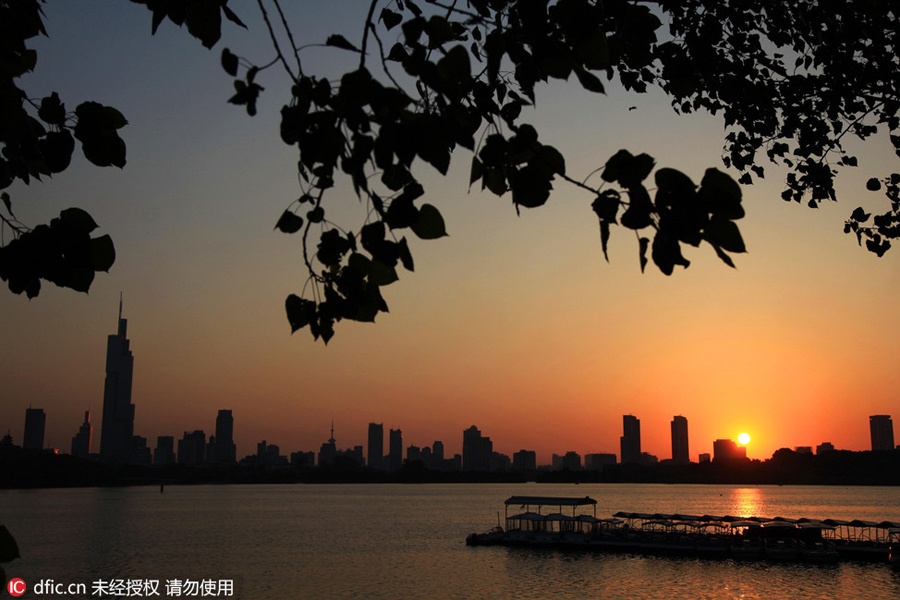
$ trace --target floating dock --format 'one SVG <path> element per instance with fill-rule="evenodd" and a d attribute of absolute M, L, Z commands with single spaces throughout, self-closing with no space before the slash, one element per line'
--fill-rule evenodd
<path fill-rule="evenodd" d="M 498 526 L 487 532 L 468 535 L 466 543 L 473 546 L 489 545 L 575 548 L 600 551 L 695 556 L 714 558 L 759 559 L 774 561 L 837 562 L 843 560 L 900 563 L 900 523 L 888 521 L 877 522 L 853 520 L 717 515 L 658 514 L 622 512 L 603 518 L 596 515 L 597 500 L 589 497 L 580 498 L 531 496 L 513 496 L 505 501 L 505 527 Z"/>

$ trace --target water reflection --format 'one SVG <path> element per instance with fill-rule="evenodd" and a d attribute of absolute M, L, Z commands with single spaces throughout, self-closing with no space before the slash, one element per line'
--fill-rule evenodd
<path fill-rule="evenodd" d="M 758 488 L 734 488 L 731 494 L 731 506 L 729 514 L 737 516 L 747 517 L 752 516 L 761 516 L 763 504 L 761 490 Z"/>

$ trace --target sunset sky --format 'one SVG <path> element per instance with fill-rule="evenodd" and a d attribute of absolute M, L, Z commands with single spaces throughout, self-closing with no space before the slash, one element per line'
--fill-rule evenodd
<path fill-rule="evenodd" d="M 222 46 L 262 64 L 272 57 L 259 16 L 244 2 L 235 7 L 251 30 L 226 25 L 223 40 L 211 52 L 167 21 L 150 37 L 151 13 L 132 3 L 90 2 L 46 4 L 48 39 L 39 41 L 37 70 L 23 84 L 35 99 L 57 90 L 70 111 L 84 99 L 118 107 L 130 123 L 121 133 L 129 148 L 125 169 L 93 167 L 77 151 L 71 168 L 49 181 L 9 188 L 20 221 L 44 223 L 69 206 L 85 208 L 116 243 L 117 259 L 110 273 L 99 275 L 88 296 L 46 284 L 34 301 L 2 290 L 3 340 L 0 346 L 0 429 L 21 443 L 26 407 L 43 408 L 47 414 L 46 444 L 68 452 L 85 410 L 93 412 L 95 452 L 99 447 L 106 336 L 115 332 L 120 291 L 134 355 L 135 433 L 151 440 L 199 428 L 212 434 L 218 408 L 233 409 L 239 458 L 254 451 L 260 439 L 280 445 L 282 452 L 318 450 L 334 420 L 338 448 L 364 445 L 368 422 L 403 430 L 404 446 L 443 441 L 448 454 L 461 452 L 462 430 L 474 424 L 505 454 L 532 448 L 543 465 L 553 453 L 618 452 L 624 413 L 641 419 L 643 451 L 671 458 L 669 423 L 675 414 L 689 421 L 691 459 L 711 450 L 713 440 L 751 434 L 748 456 L 765 460 L 778 448 L 832 443 L 840 449 L 869 450 L 868 415 L 900 413 L 900 310 L 900 248 L 879 259 L 842 232 L 842 223 L 857 205 L 883 213 L 885 198 L 865 191 L 866 179 L 900 170 L 885 132 L 857 149 L 861 165 L 839 177 L 838 202 L 815 210 L 779 199 L 786 171 L 769 168 L 767 180 L 743 188 L 747 217 L 739 222 L 749 253 L 736 256 L 737 270 L 726 267 L 709 247 L 687 250 L 692 266 L 667 278 L 652 266 L 641 275 L 633 232 L 614 227 L 606 264 L 588 195 L 560 182 L 546 206 L 517 215 L 509 199 L 467 190 L 470 154 L 460 148 L 446 180 L 425 164 L 418 167 L 429 202 L 442 210 L 450 236 L 436 241 L 410 240 L 417 269 L 383 291 L 391 310 L 373 325 L 343 322 L 327 348 L 304 330 L 292 336 L 283 309 L 286 294 L 301 292 L 305 278 L 299 238 L 272 231 L 278 216 L 298 195 L 295 153 L 278 136 L 278 111 L 286 99 L 284 73 L 271 68 L 257 79 L 265 88 L 256 118 L 226 102 L 234 88 L 218 62 Z M 677 117 L 661 94 L 629 95 L 610 84 L 606 97 L 555 84 L 538 90 L 538 110 L 526 115 L 547 142 L 565 153 L 568 173 L 581 179 L 621 148 L 652 154 L 659 165 L 681 169 L 699 183 L 705 169 L 721 165 L 722 121 L 712 116 Z M 300 44 L 322 42 L 333 31 L 358 40 L 368 2 L 321 3 L 315 12 L 289 14 Z M 302 54 L 306 71 L 337 75 L 357 58 L 336 49 L 311 48 Z M 350 215 L 358 202 L 348 189 L 331 196 Z"/>

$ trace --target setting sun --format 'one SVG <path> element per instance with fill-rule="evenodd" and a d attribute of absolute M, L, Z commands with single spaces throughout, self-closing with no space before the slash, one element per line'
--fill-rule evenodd
<path fill-rule="evenodd" d="M 750 442 L 751 438 L 749 434 L 747 433 L 741 433 L 738 437 L 738 442 L 743 445 L 747 445 Z"/>

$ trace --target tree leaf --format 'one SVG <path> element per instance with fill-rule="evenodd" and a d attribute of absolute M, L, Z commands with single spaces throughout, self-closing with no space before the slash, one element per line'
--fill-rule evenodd
<path fill-rule="evenodd" d="M 385 8 L 381 11 L 379 19 L 384 23 L 387 30 L 389 30 L 401 23 L 402 19 L 401 15 L 389 9 Z"/>
<path fill-rule="evenodd" d="M 600 79 L 596 76 L 580 66 L 575 69 L 575 73 L 580 83 L 585 90 L 596 93 L 605 94 L 605 89 Z"/>
<path fill-rule="evenodd" d="M 609 259 L 607 249 L 608 241 L 610 237 L 610 222 L 603 220 L 600 221 L 601 240 L 602 250 L 605 258 L 608 263 Z"/>
<path fill-rule="evenodd" d="M 96 271 L 108 272 L 114 263 L 116 256 L 115 248 L 112 240 L 109 235 L 104 235 L 100 237 L 91 239 L 91 254 L 92 268 Z"/>
<path fill-rule="evenodd" d="M 6 527 L 0 524 L 0 563 L 10 562 L 16 559 L 20 558 L 19 548 L 15 540 Z"/>
<path fill-rule="evenodd" d="M 592 209 L 601 221 L 616 223 L 616 219 L 621 200 L 620 194 L 613 190 L 605 190 L 592 202 Z"/>
<path fill-rule="evenodd" d="M 649 246 L 649 239 L 643 237 L 639 239 L 639 255 L 641 271 L 643 274 L 648 261 L 646 254 L 647 250 Z"/>
<path fill-rule="evenodd" d="M 72 207 L 61 211 L 59 218 L 62 224 L 69 228 L 87 233 L 94 231 L 98 226 L 89 213 L 82 209 L 76 207 Z"/>
<path fill-rule="evenodd" d="M 742 253 L 747 251 L 738 227 L 733 221 L 720 218 L 713 218 L 707 225 L 704 230 L 704 237 L 716 246 L 733 253 Z"/>
<path fill-rule="evenodd" d="M 360 52 L 361 51 L 352 44 L 343 36 L 339 34 L 333 34 L 328 37 L 326 41 L 326 45 L 343 49 L 356 52 Z"/>
<path fill-rule="evenodd" d="M 292 234 L 298 232 L 302 227 L 304 222 L 302 218 L 289 210 L 285 210 L 277 221 L 275 228 L 283 232 L 283 233 Z"/>
<path fill-rule="evenodd" d="M 417 220 L 411 225 L 412 231 L 422 240 L 436 239 L 447 236 L 444 220 L 438 209 L 432 205 L 425 203 L 420 207 Z"/>
<path fill-rule="evenodd" d="M 228 48 L 224 48 L 221 55 L 221 64 L 226 73 L 232 76 L 232 77 L 237 76 L 239 61 L 238 56 L 232 53 Z"/>
<path fill-rule="evenodd" d="M 302 328 L 308 325 L 315 316 L 315 305 L 312 301 L 301 298 L 295 294 L 291 294 L 286 298 L 285 307 L 287 318 L 291 327 L 291 334 Z"/>

